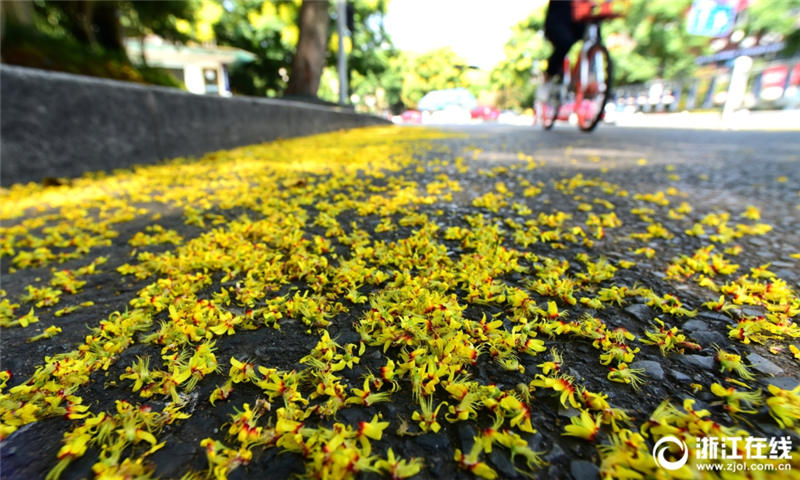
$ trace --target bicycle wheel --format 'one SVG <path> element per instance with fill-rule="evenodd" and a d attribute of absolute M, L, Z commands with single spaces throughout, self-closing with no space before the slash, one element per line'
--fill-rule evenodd
<path fill-rule="evenodd" d="M 582 99 L 576 107 L 578 122 L 580 129 L 586 132 L 592 131 L 603 117 L 604 109 L 610 93 L 612 84 L 612 64 L 608 51 L 604 45 L 596 44 L 587 49 L 586 62 L 587 73 L 586 80 L 581 86 Z"/>
<path fill-rule="evenodd" d="M 561 87 L 561 83 L 553 83 L 551 87 L 550 91 L 546 98 L 542 99 L 537 99 L 534 103 L 534 108 L 537 121 L 540 123 L 545 130 L 550 130 L 553 126 L 557 117 L 560 106 L 560 97 L 558 92 Z"/>

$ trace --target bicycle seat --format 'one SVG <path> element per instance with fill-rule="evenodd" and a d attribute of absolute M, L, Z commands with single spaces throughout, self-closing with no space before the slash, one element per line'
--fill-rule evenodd
<path fill-rule="evenodd" d="M 619 6 L 614 4 L 611 0 L 596 1 L 592 0 L 574 0 L 572 4 L 572 16 L 574 21 L 584 23 L 597 22 L 605 20 L 622 17 L 623 15 L 619 10 Z"/>
<path fill-rule="evenodd" d="M 622 18 L 625 16 L 620 13 L 608 12 L 610 13 L 603 13 L 585 16 L 578 20 L 577 21 L 584 23 L 594 23 L 602 21 L 607 20 L 618 18 Z"/>

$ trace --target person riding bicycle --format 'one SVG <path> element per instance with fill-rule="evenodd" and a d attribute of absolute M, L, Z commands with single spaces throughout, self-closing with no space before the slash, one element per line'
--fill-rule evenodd
<path fill-rule="evenodd" d="M 563 61 L 570 48 L 583 37 L 586 27 L 585 23 L 574 21 L 572 12 L 573 6 L 573 0 L 550 0 L 548 6 L 545 19 L 545 37 L 553 44 L 553 51 L 548 61 L 544 82 L 548 82 L 554 78 L 563 75 Z"/>
<path fill-rule="evenodd" d="M 537 97 L 546 98 L 549 93 L 551 85 L 557 84 L 564 73 L 563 68 L 564 58 L 574 44 L 582 38 L 586 30 L 585 22 L 575 20 L 575 8 L 591 8 L 592 1 L 582 0 L 549 0 L 545 21 L 545 37 L 553 44 L 553 51 L 548 61 L 543 84 L 537 93 Z"/>
<path fill-rule="evenodd" d="M 603 117 L 605 105 L 610 95 L 612 82 L 612 62 L 607 48 L 603 45 L 599 27 L 602 21 L 620 17 L 619 7 L 624 7 L 624 1 L 606 0 L 576 0 L 566 1 L 550 0 L 545 20 L 545 35 L 553 44 L 553 52 L 548 61 L 544 83 L 537 88 L 535 103 L 536 120 L 548 131 L 558 119 L 577 123 L 580 129 L 586 132 L 592 131 Z M 565 57 L 574 44 L 582 40 L 582 46 L 574 62 L 566 62 Z"/>

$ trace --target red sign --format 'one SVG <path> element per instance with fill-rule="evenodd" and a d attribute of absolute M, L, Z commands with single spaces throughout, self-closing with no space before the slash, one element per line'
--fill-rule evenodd
<path fill-rule="evenodd" d="M 784 65 L 778 65 L 765 69 L 762 75 L 762 88 L 777 87 L 781 88 L 784 86 L 789 70 L 788 66 Z"/>
<path fill-rule="evenodd" d="M 796 86 L 800 85 L 800 63 L 797 63 L 792 70 L 790 81 L 790 85 L 792 85 Z"/>

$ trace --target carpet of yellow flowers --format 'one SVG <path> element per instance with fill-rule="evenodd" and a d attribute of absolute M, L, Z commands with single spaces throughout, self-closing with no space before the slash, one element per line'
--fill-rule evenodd
<path fill-rule="evenodd" d="M 0 192 L 2 280 L 0 315 L 4 371 L 0 372 L 0 432 L 4 477 L 203 478 L 289 476 L 335 479 L 375 474 L 382 477 L 545 477 L 590 472 L 610 479 L 718 476 L 699 467 L 697 438 L 790 438 L 796 446 L 800 429 L 800 387 L 768 381 L 770 366 L 797 376 L 800 299 L 793 287 L 763 264 L 751 264 L 739 240 L 771 232 L 755 206 L 736 211 L 696 212 L 688 195 L 673 187 L 658 191 L 629 191 L 601 175 L 541 174 L 542 161 L 522 152 L 501 166 L 479 168 L 480 148 L 444 142 L 458 135 L 433 130 L 377 127 L 267 143 L 108 174 L 92 174 L 58 186 L 18 185 Z M 650 450 L 666 434 L 686 441 L 690 462 L 673 472 L 657 466 Z M 794 469 L 780 474 L 800 476 L 800 458 L 793 452 L 788 459 L 753 458 L 751 464 L 790 463 Z M 732 478 L 766 475 L 758 471 L 725 473 Z M 752 358 L 770 359 L 758 370 Z"/>

